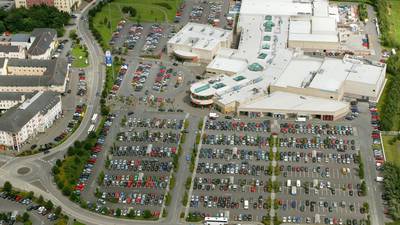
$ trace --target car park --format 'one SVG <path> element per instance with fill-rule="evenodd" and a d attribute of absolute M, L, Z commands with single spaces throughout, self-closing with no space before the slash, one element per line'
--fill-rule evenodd
<path fill-rule="evenodd" d="M 109 160 L 105 168 L 104 176 L 101 182 L 99 193 L 97 196 L 97 204 L 103 206 L 95 209 L 102 214 L 103 208 L 107 207 L 111 204 L 117 204 L 120 209 L 131 209 L 135 211 L 136 215 L 143 215 L 143 211 L 149 209 L 153 215 L 159 215 L 165 199 L 165 193 L 168 187 L 170 180 L 170 174 L 174 166 L 172 161 L 178 150 L 178 145 L 180 137 L 180 132 L 183 127 L 184 121 L 181 115 L 173 116 L 155 116 L 139 115 L 135 113 L 127 112 L 122 116 L 126 118 L 120 127 L 112 128 L 116 129 L 114 137 L 110 137 L 114 143 L 110 148 L 108 153 Z"/>

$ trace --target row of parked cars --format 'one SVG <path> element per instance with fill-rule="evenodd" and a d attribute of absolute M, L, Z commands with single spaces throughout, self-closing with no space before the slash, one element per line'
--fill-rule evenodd
<path fill-rule="evenodd" d="M 205 129 L 224 131 L 239 131 L 260 132 L 270 132 L 271 127 L 270 122 L 269 120 L 265 120 L 261 122 L 243 122 L 239 121 L 223 120 L 216 120 L 218 121 L 208 119 L 205 124 Z"/>
<path fill-rule="evenodd" d="M 144 130 L 146 131 L 141 131 L 123 132 L 119 133 L 117 138 L 119 141 L 132 142 L 141 142 L 152 143 L 157 142 L 174 144 L 172 143 L 178 143 L 180 135 L 180 133 L 170 131 L 168 132 L 154 131 Z"/>
<path fill-rule="evenodd" d="M 181 118 L 180 120 L 176 119 L 166 119 L 154 117 L 155 118 L 146 118 L 148 119 L 133 117 L 135 118 L 129 118 L 127 122 L 129 122 L 126 124 L 130 127 L 138 127 L 149 128 L 168 129 L 172 129 L 179 130 L 182 128 L 183 124 L 183 120 Z"/>
<path fill-rule="evenodd" d="M 232 149 L 227 148 L 223 149 L 209 148 L 204 147 L 200 150 L 199 154 L 199 158 L 202 159 L 224 159 L 229 160 L 233 159 L 242 160 L 254 160 L 261 161 L 259 160 L 268 161 L 270 157 L 270 152 L 265 150 L 259 149 L 257 150 L 239 149 L 235 147 Z"/>
<path fill-rule="evenodd" d="M 268 169 L 268 165 L 257 165 L 251 164 L 247 162 L 237 163 L 219 163 L 199 162 L 198 165 L 197 169 L 197 173 L 202 174 L 235 174 L 258 176 L 262 174 L 267 174 Z"/>
<path fill-rule="evenodd" d="M 85 72 L 84 70 L 80 69 L 78 74 L 79 78 L 78 83 L 77 95 L 80 96 L 84 96 L 86 94 L 87 90 L 87 86 Z"/>
<path fill-rule="evenodd" d="M 123 191 L 119 192 L 103 192 L 101 197 L 98 202 L 103 205 L 108 201 L 116 201 L 119 203 L 140 206 L 161 206 L 163 202 L 164 198 L 164 196 L 159 194 L 153 193 L 142 193 L 126 192 Z"/>
<path fill-rule="evenodd" d="M 153 146 L 153 144 L 150 144 L 145 146 L 146 145 L 119 146 L 112 149 L 112 155 L 115 157 L 119 156 L 120 157 L 144 157 L 165 158 L 169 158 L 173 156 L 176 153 L 177 149 L 176 147 L 169 147 L 165 146 L 163 147 L 157 146 Z"/>
<path fill-rule="evenodd" d="M 58 216 L 56 214 L 52 213 L 51 214 L 51 210 L 47 209 L 43 206 L 35 204 L 32 204 L 32 200 L 29 198 L 25 198 L 21 195 L 15 195 L 10 193 L 2 192 L 1 191 L 0 196 L 1 198 L 16 202 L 27 206 L 26 210 L 29 211 L 37 210 L 35 211 L 39 212 L 37 213 L 43 216 L 47 215 L 47 218 L 51 221 L 58 219 Z"/>
<path fill-rule="evenodd" d="M 158 72 L 154 80 L 153 87 L 151 88 L 155 91 L 164 91 L 167 86 L 168 88 L 168 84 L 171 78 L 173 71 L 173 69 L 171 68 L 167 69 L 166 66 L 162 65 L 161 64 Z"/>
<path fill-rule="evenodd" d="M 80 105 L 76 105 L 74 114 L 73 115 L 72 119 L 62 133 L 55 137 L 54 140 L 55 142 L 59 142 L 63 140 L 70 134 L 80 121 L 83 117 L 86 106 L 85 104 L 78 104 Z M 46 154 L 48 151 L 49 150 L 46 150 Z"/>
<path fill-rule="evenodd" d="M 142 35 L 144 27 L 142 25 L 138 24 L 134 24 L 129 28 L 128 35 L 127 39 L 126 39 L 124 44 L 126 48 L 133 50 L 137 43 L 140 39 Z"/>
<path fill-rule="evenodd" d="M 256 136 L 244 134 L 239 135 L 235 134 L 230 135 L 220 134 L 204 134 L 203 137 L 203 144 L 216 145 L 234 145 L 255 146 L 262 146 L 264 147 L 269 146 L 269 138 L 264 136 Z"/>
<path fill-rule="evenodd" d="M 190 13 L 190 17 L 189 17 L 191 22 L 195 22 L 196 20 L 196 22 L 200 21 L 204 11 L 204 7 L 203 7 L 199 5 L 194 5 Z"/>
<path fill-rule="evenodd" d="M 113 170 L 135 171 L 139 171 L 158 172 L 169 172 L 172 168 L 172 162 L 161 162 L 158 160 L 154 159 L 150 160 L 145 159 L 125 160 L 127 159 L 121 160 L 123 159 L 116 160 L 118 159 L 114 159 L 110 161 L 110 165 L 108 169 Z"/>
<path fill-rule="evenodd" d="M 302 152 L 298 152 L 290 151 L 280 152 L 279 155 L 279 159 L 280 161 L 291 162 L 299 162 L 312 163 L 316 163 L 320 164 L 324 162 L 326 163 L 335 162 L 339 164 L 345 164 L 358 163 L 357 154 L 355 153 L 350 154 L 350 153 L 341 154 L 339 153 L 326 153 L 314 150 L 311 152 L 306 153 Z"/>
<path fill-rule="evenodd" d="M 196 177 L 194 180 L 193 190 L 201 190 L 212 191 L 217 190 L 227 192 L 233 192 L 240 191 L 245 192 L 250 189 L 250 192 L 260 192 L 262 191 L 267 192 L 268 190 L 269 181 L 265 181 L 260 179 L 251 179 L 241 178 L 235 180 L 233 176 L 228 178 L 224 178 Z"/>
<path fill-rule="evenodd" d="M 118 22 L 116 28 L 112 34 L 111 41 L 110 39 L 109 43 L 111 46 L 115 45 L 116 42 L 119 37 L 120 39 L 121 33 L 121 32 L 125 26 L 126 25 L 126 21 L 124 20 L 122 20 Z"/>
<path fill-rule="evenodd" d="M 168 186 L 169 176 L 167 175 L 162 175 L 158 176 L 152 175 L 146 175 L 142 172 L 141 172 L 129 175 L 118 175 L 106 174 L 103 181 L 104 186 L 108 187 L 111 186 L 118 187 L 135 188 L 135 189 L 139 188 L 158 189 L 164 189 Z"/>
<path fill-rule="evenodd" d="M 342 138 L 338 138 L 335 136 L 330 136 L 323 138 L 319 136 L 315 136 L 313 137 L 285 137 L 279 138 L 280 147 L 292 148 L 309 149 L 333 149 L 342 152 L 349 150 L 356 150 L 355 144 L 355 140 L 351 139 Z"/>
<path fill-rule="evenodd" d="M 149 77 L 152 65 L 151 63 L 146 63 L 140 62 L 135 71 L 132 80 L 132 85 L 134 86 L 135 90 L 136 91 L 140 91 L 142 90 L 147 79 Z"/>
<path fill-rule="evenodd" d="M 147 53 L 152 53 L 157 47 L 163 35 L 163 28 L 158 24 L 154 24 L 151 26 L 151 30 L 148 34 L 145 40 L 145 43 L 142 50 L 143 51 Z"/>
<path fill-rule="evenodd" d="M 93 171 L 93 167 L 97 161 L 98 152 L 99 154 L 103 149 L 105 143 L 105 139 L 108 133 L 113 121 L 115 117 L 115 115 L 109 115 L 107 118 L 94 146 L 92 146 L 91 151 L 91 155 L 89 159 L 87 161 L 84 167 L 84 169 L 81 173 L 77 183 L 74 188 L 74 192 L 79 195 L 84 191 L 87 183 Z"/>
<path fill-rule="evenodd" d="M 110 93 L 111 96 L 115 96 L 119 89 L 122 83 L 122 82 L 127 70 L 128 70 L 128 64 L 122 64 L 120 68 L 116 79 L 115 80 Z"/>
<path fill-rule="evenodd" d="M 280 129 L 281 133 L 303 134 L 310 134 L 331 135 L 347 135 L 345 136 L 353 135 L 354 133 L 353 127 L 350 125 L 332 125 L 327 123 L 323 124 L 315 124 L 307 123 L 309 124 L 293 123 L 281 123 L 280 125 Z"/>

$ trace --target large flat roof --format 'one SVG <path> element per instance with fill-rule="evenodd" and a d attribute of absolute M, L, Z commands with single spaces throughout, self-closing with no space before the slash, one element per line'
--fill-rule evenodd
<path fill-rule="evenodd" d="M 243 71 L 247 66 L 247 62 L 242 59 L 233 58 L 229 58 L 222 56 L 216 56 L 211 63 L 207 65 L 207 69 L 223 70 L 231 72 L 236 73 Z"/>
<path fill-rule="evenodd" d="M 313 88 L 331 91 L 335 91 L 339 89 L 345 80 L 353 81 L 362 83 L 371 84 L 377 84 L 380 77 L 385 75 L 385 67 L 382 65 L 375 65 L 365 62 L 358 60 L 353 60 L 345 57 L 344 59 L 326 58 L 322 64 L 319 71 L 309 86 Z"/>
<path fill-rule="evenodd" d="M 297 95 L 292 93 L 284 92 L 277 91 L 272 93 L 268 96 L 264 96 L 246 104 L 246 103 L 239 106 L 239 111 L 266 112 L 279 112 L 286 113 L 284 112 L 313 113 L 324 113 L 335 114 L 332 112 L 336 112 L 347 108 L 348 104 L 344 102 L 340 101 L 314 97 Z"/>
<path fill-rule="evenodd" d="M 245 75 L 240 75 L 240 74 L 233 76 L 222 75 L 209 78 L 199 82 L 195 83 L 190 87 L 190 91 L 195 94 L 199 96 L 222 95 L 233 90 L 238 90 L 242 87 L 247 85 L 256 79 L 260 77 L 260 74 L 256 73 L 250 73 Z"/>
<path fill-rule="evenodd" d="M 313 10 L 311 0 L 294 1 L 292 0 L 247 0 L 242 2 L 240 13 L 241 14 L 266 15 L 293 15 L 308 14 L 312 14 Z"/>
<path fill-rule="evenodd" d="M 181 30 L 168 41 L 169 44 L 178 44 L 190 46 L 193 48 L 211 50 L 222 41 L 226 41 L 232 32 L 232 31 L 227 30 L 220 28 L 214 27 L 210 25 L 194 23 L 187 23 Z"/>
<path fill-rule="evenodd" d="M 311 73 L 317 71 L 323 62 L 323 58 L 316 58 L 305 56 L 300 57 L 291 59 L 291 60 L 283 72 L 280 77 L 274 85 L 282 87 L 295 87 L 299 88 L 304 86 L 304 84 L 308 82 L 311 78 Z"/>
<path fill-rule="evenodd" d="M 300 17 L 295 17 L 290 19 L 289 34 L 289 41 L 305 41 L 326 42 L 339 42 L 337 27 L 336 23 L 335 18 L 331 17 L 315 17 L 304 16 Z"/>

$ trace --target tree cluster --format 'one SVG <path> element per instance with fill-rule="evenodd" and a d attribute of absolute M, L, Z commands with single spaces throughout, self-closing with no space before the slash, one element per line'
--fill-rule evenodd
<path fill-rule="evenodd" d="M 36 28 L 52 28 L 56 29 L 59 36 L 62 36 L 64 29 L 64 25 L 68 24 L 70 17 L 68 13 L 59 11 L 53 6 L 40 5 L 27 8 L 16 8 L 6 12 L 2 9 L 0 9 L 0 33 L 7 31 L 15 33 L 18 32 L 29 32 Z"/>
<path fill-rule="evenodd" d="M 396 76 L 394 76 L 394 75 L 389 78 L 390 80 L 386 86 L 386 97 L 384 100 L 383 107 L 381 107 L 381 112 L 380 116 L 381 120 L 381 126 L 382 130 L 391 130 L 395 126 L 393 118 L 395 118 L 398 113 L 399 115 L 400 111 L 400 78 L 400 74 Z"/>
<path fill-rule="evenodd" d="M 91 133 L 85 141 L 76 141 L 73 146 L 69 147 L 67 151 L 67 155 L 65 156 L 64 160 L 57 160 L 55 165 L 53 166 L 52 170 L 54 177 L 55 182 L 64 195 L 69 196 L 73 200 L 78 200 L 77 196 L 73 194 L 74 187 L 77 183 L 77 181 L 82 171 L 85 164 L 90 156 L 90 150 L 92 146 L 96 143 L 96 134 Z"/>
<path fill-rule="evenodd" d="M 393 220 L 400 220 L 400 167 L 397 166 L 391 163 L 385 163 L 384 166 L 384 170 L 383 174 L 384 180 L 383 179 L 384 193 L 385 199 L 387 199 L 389 207 L 389 213 Z"/>
<path fill-rule="evenodd" d="M 107 0 L 103 1 L 100 1 L 96 6 L 89 10 L 88 15 L 89 28 L 92 34 L 96 40 L 100 45 L 103 49 L 105 52 L 106 48 L 105 41 L 98 30 L 94 25 L 94 18 L 98 12 L 99 13 L 102 10 L 104 6 L 113 1 L 114 0 Z"/>
<path fill-rule="evenodd" d="M 128 14 L 132 17 L 135 17 L 137 13 L 136 9 L 131 6 L 123 6 L 125 7 L 121 7 L 123 8 L 121 9 L 123 13 Z"/>
<path fill-rule="evenodd" d="M 389 10 L 396 10 L 391 7 L 390 1 L 386 0 L 373 0 L 373 3 L 376 9 L 379 18 L 378 22 L 379 22 L 380 29 L 382 37 L 381 38 L 383 45 L 387 46 L 400 47 L 400 41 L 395 36 L 394 32 L 391 32 L 391 26 L 393 26 L 391 21 L 390 16 Z"/>

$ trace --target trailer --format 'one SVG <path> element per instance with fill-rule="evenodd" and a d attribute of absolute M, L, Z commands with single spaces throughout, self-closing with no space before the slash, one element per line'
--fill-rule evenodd
<path fill-rule="evenodd" d="M 90 133 L 95 131 L 95 126 L 96 125 L 92 124 L 89 126 L 88 133 L 89 135 Z"/>
<path fill-rule="evenodd" d="M 93 114 L 93 115 L 91 119 L 91 122 L 94 123 L 96 123 L 98 118 L 98 114 L 97 113 Z"/>

